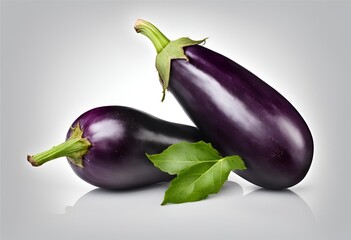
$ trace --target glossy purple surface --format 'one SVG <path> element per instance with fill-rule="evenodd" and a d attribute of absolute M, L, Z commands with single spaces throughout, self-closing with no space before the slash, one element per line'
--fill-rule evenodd
<path fill-rule="evenodd" d="M 170 180 L 174 177 L 161 171 L 152 164 L 147 158 L 145 153 L 152 154 L 158 153 L 162 151 L 172 144 L 182 141 L 194 142 L 200 140 L 200 135 L 198 130 L 193 127 L 169 122 L 159 119 L 140 111 L 131 108 L 119 106 L 107 106 L 93 109 L 81 115 L 71 126 L 75 126 L 78 121 L 83 132 L 83 137 L 88 138 L 92 145 L 88 153 L 84 155 L 83 162 L 83 168 L 78 167 L 68 161 L 76 174 L 84 180 L 96 186 L 111 189 L 127 189 Z M 67 138 L 71 135 L 69 130 Z"/>
<path fill-rule="evenodd" d="M 256 76 L 241 66 L 229 59 L 215 52 L 201 46 L 186 47 L 185 52 L 189 59 L 189 62 L 182 60 L 173 60 L 169 85 L 169 89 L 199 129 L 223 155 L 229 155 L 238 154 L 243 158 L 247 166 L 247 170 L 237 172 L 240 176 L 253 183 L 260 186 L 273 189 L 281 189 L 295 185 L 304 178 L 310 167 L 313 155 L 313 140 L 308 126 L 297 111 L 282 95 Z"/>

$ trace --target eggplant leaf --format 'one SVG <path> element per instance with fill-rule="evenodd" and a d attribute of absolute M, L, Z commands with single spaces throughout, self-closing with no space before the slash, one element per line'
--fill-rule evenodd
<path fill-rule="evenodd" d="M 169 187 L 165 193 L 164 199 L 162 205 L 169 203 L 180 203 L 198 201 L 206 198 L 211 194 L 218 193 L 221 188 L 227 179 L 232 170 L 242 170 L 246 169 L 245 165 L 242 159 L 238 155 L 233 156 L 221 157 L 217 150 L 213 148 L 210 144 L 201 141 L 196 143 L 191 143 L 183 142 L 172 145 L 160 154 L 148 155 L 147 156 L 154 164 L 157 167 L 163 171 L 172 174 L 177 174 L 176 178 L 172 180 Z"/>
<path fill-rule="evenodd" d="M 216 149 L 212 148 L 211 144 L 200 141 L 195 143 L 182 142 L 172 145 L 162 152 L 163 153 L 150 155 L 146 154 L 148 158 L 152 161 L 155 166 L 161 170 L 170 174 L 178 174 L 185 169 L 190 167 L 196 164 L 203 162 L 215 160 L 222 158 Z"/>

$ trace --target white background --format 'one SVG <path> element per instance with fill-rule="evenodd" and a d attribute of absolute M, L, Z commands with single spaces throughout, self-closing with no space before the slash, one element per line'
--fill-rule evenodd
<path fill-rule="evenodd" d="M 177 2 L 119 1 L 3 1 L 1 7 L 1 238 L 6 239 L 186 239 L 265 239 L 347 239 L 351 238 L 350 223 L 350 124 L 351 8 L 350 2 L 297 1 L 293 2 L 263 1 L 181 1 Z M 154 65 L 155 51 L 149 40 L 134 32 L 133 25 L 138 17 L 154 22 L 171 40 L 185 35 L 197 40 L 208 36 L 207 47 L 225 55 L 247 68 L 283 94 L 299 111 L 309 125 L 315 141 L 315 155 L 310 171 L 303 181 L 288 191 L 274 192 L 262 190 L 233 174 L 220 193 L 204 201 L 177 205 L 160 206 L 167 183 L 131 191 L 117 192 L 101 191 L 79 179 L 71 170 L 64 158 L 53 161 L 39 168 L 33 168 L 26 162 L 26 155 L 37 153 L 63 141 L 69 126 L 79 115 L 91 108 L 106 105 L 124 105 L 140 109 L 163 119 L 193 125 L 171 94 L 167 94 L 165 102 L 161 103 L 161 89 Z"/>

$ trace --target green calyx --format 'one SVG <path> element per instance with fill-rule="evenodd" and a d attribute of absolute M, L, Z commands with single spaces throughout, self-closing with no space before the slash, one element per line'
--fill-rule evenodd
<path fill-rule="evenodd" d="M 142 34 L 149 38 L 154 45 L 157 52 L 156 61 L 156 68 L 159 74 L 160 82 L 163 89 L 162 102 L 165 98 L 166 90 L 168 89 L 170 76 L 171 66 L 171 61 L 174 59 L 183 59 L 189 61 L 188 57 L 185 55 L 184 48 L 190 46 L 199 44 L 204 43 L 207 38 L 200 40 L 192 40 L 187 37 L 180 38 L 176 40 L 171 41 L 166 37 L 152 24 L 144 20 L 138 19 L 134 27 L 137 32 Z"/>
<path fill-rule="evenodd" d="M 56 146 L 55 146 L 48 150 L 34 155 L 28 155 L 27 160 L 34 166 L 39 166 L 51 160 L 62 157 L 66 157 L 75 165 L 79 167 L 83 167 L 83 157 L 88 151 L 91 146 L 91 144 L 87 138 L 83 138 L 83 132 L 78 122 L 77 125 L 72 128 L 71 134 L 69 138 L 64 142 Z"/>
<path fill-rule="evenodd" d="M 163 88 L 163 93 L 161 102 L 162 100 L 163 102 L 165 98 L 166 90 L 168 89 L 170 76 L 171 66 L 171 61 L 174 59 L 183 59 L 187 61 L 189 61 L 188 57 L 185 55 L 184 48 L 185 47 L 199 44 L 204 42 L 207 39 L 199 40 L 191 40 L 190 38 L 184 37 L 173 41 L 170 41 L 166 47 L 159 53 L 157 54 L 156 59 L 156 68 L 159 74 L 161 84 Z"/>

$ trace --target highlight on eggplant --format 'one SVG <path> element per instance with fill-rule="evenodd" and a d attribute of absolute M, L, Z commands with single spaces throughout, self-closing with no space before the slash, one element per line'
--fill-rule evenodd
<path fill-rule="evenodd" d="M 151 161 L 146 157 L 146 153 L 153 154 L 161 152 L 171 145 L 182 141 L 193 142 L 201 140 L 201 135 L 195 127 L 173 123 L 162 120 L 144 112 L 131 108 L 120 106 L 105 106 L 92 109 L 84 113 L 75 120 L 68 131 L 65 142 L 39 154 L 32 155 L 28 155 L 27 160 L 34 166 L 39 166 L 49 161 L 62 157 L 67 157 L 69 163 L 75 173 L 82 179 L 89 183 L 98 187 L 109 189 L 128 189 L 171 180 L 174 176 L 161 171 L 153 165 Z"/>
<path fill-rule="evenodd" d="M 141 33 L 150 39 L 157 51 L 156 64 L 163 90 L 163 97 L 167 89 L 171 92 L 200 131 L 223 155 L 238 155 L 242 157 L 248 168 L 244 171 L 235 171 L 239 175 L 250 182 L 263 187 L 273 189 L 283 189 L 296 185 L 305 177 L 310 167 L 313 157 L 313 139 L 310 131 L 305 121 L 292 104 L 277 91 L 251 72 L 232 60 L 216 52 L 199 45 L 199 41 L 194 41 L 188 38 L 181 38 L 171 42 L 159 29 L 149 22 L 138 18 L 134 27 L 137 33 Z"/>

